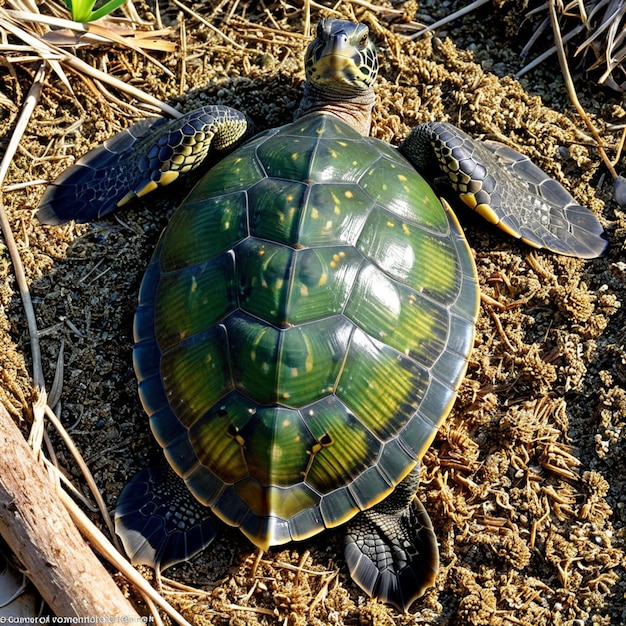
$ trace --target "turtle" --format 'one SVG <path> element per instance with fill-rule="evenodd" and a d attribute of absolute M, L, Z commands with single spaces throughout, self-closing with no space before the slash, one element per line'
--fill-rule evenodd
<path fill-rule="evenodd" d="M 223 523 L 237 528 L 261 549 L 309 539 L 328 529 L 345 526 L 345 558 L 351 577 L 366 593 L 405 612 L 435 582 L 439 564 L 436 532 L 417 493 L 421 460 L 454 404 L 473 346 L 480 294 L 474 258 L 446 193 L 529 246 L 587 259 L 602 255 L 608 242 L 598 219 L 528 158 L 500 143 L 478 141 L 447 122 L 428 122 L 415 127 L 398 147 L 369 136 L 379 58 L 366 24 L 324 18 L 306 52 L 304 95 L 293 122 L 255 134 L 247 115 L 226 105 L 206 105 L 175 120 L 149 119 L 123 131 L 83 157 L 45 190 L 37 215 L 44 224 L 93 220 L 194 170 L 215 150 L 219 157 L 182 202 L 163 231 L 143 278 L 134 323 L 133 357 L 140 398 L 168 465 L 141 470 L 123 489 L 116 506 L 116 529 L 131 560 L 163 569 L 194 556 L 214 539 Z"/>

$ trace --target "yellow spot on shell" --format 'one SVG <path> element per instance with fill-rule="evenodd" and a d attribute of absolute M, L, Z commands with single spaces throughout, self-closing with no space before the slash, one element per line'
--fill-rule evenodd
<path fill-rule="evenodd" d="M 401 182 L 407 182 L 407 180 L 408 180 L 406 176 L 402 174 L 399 174 L 398 176 L 398 180 Z"/>
<path fill-rule="evenodd" d="M 394 227 L 394 223 L 391 221 L 387 221 L 386 224 L 389 228 L 393 228 Z"/>
<path fill-rule="evenodd" d="M 291 154 L 291 158 L 294 162 L 295 161 L 299 158 L 299 154 L 296 152 L 295 152 Z"/>
<path fill-rule="evenodd" d="M 348 190 L 346 191 L 345 191 L 344 195 L 347 199 L 351 199 L 354 197 L 352 191 Z"/>
<path fill-rule="evenodd" d="M 407 236 L 411 235 L 410 234 L 410 230 L 407 224 L 403 222 L 402 227 L 403 233 Z"/>
<path fill-rule="evenodd" d="M 319 212 L 317 208 L 312 208 L 311 211 L 311 215 L 312 219 L 318 219 L 319 217 Z"/>

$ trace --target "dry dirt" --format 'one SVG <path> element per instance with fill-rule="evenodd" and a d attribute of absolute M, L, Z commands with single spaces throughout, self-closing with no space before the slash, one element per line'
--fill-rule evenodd
<path fill-rule="evenodd" d="M 474 135 L 500 139 L 530 156 L 600 216 L 612 244 L 605 258 L 584 262 L 533 250 L 465 214 L 460 215 L 477 262 L 482 293 L 490 299 L 481 308 L 476 345 L 457 404 L 425 458 L 419 494 L 431 516 L 441 548 L 442 567 L 435 587 L 404 616 L 365 597 L 350 579 L 343 560 L 341 531 L 260 555 L 234 530 L 226 530 L 217 542 L 190 563 L 166 571 L 167 576 L 198 590 L 184 593 L 163 582 L 165 596 L 194 624 L 497 625 L 625 624 L 626 446 L 622 431 L 626 420 L 626 313 L 625 216 L 612 198 L 612 185 L 583 124 L 569 107 L 554 60 L 519 83 L 509 77 L 519 68 L 518 45 L 485 31 L 490 22 L 497 33 L 503 16 L 491 8 L 447 29 L 449 39 L 412 42 L 391 32 L 389 16 L 346 1 L 333 11 L 311 9 L 313 23 L 330 14 L 369 22 L 380 50 L 381 72 L 373 134 L 397 145 L 414 125 L 430 119 L 449 120 Z M 58 355 L 64 341 L 64 381 L 61 414 L 112 510 L 123 484 L 137 470 L 156 461 L 159 454 L 138 401 L 131 359 L 133 314 L 140 280 L 159 234 L 184 191 L 169 188 L 118 215 L 87 226 L 42 227 L 33 216 L 44 186 L 31 185 L 5 193 L 5 203 L 24 261 L 38 318 L 47 383 L 51 384 Z M 86 48 L 78 54 L 87 61 L 185 110 L 207 103 L 224 103 L 247 111 L 260 129 L 289 121 L 297 105 L 302 81 L 301 59 L 306 42 L 301 4 L 205 1 L 196 7 L 222 34 L 185 14 L 186 50 L 155 56 L 177 76 L 173 80 L 139 54 L 113 47 Z M 9 174 L 8 184 L 53 178 L 90 148 L 139 117 L 123 94 L 106 95 L 71 71 L 72 95 L 51 76 Z M 31 382 L 30 348 L 25 319 L 8 258 L 1 247 L 0 327 L 2 400 L 27 433 Z M 576 85 L 609 147 L 618 141 L 606 124 L 624 116 L 618 94 L 600 90 L 583 75 Z M 3 71 L 3 142 L 8 138 L 15 114 L 38 64 L 23 61 Z M 79 487 L 84 484 L 73 461 L 53 433 L 59 463 Z M 151 21 L 152 7 L 136 2 L 140 15 Z M 178 18 L 176 8 L 162 14 L 164 23 Z"/>

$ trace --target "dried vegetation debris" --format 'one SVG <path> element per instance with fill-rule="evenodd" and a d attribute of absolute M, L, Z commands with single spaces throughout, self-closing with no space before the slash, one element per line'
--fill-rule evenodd
<path fill-rule="evenodd" d="M 520 56 L 526 61 L 516 74 L 517 78 L 544 64 L 552 63 L 556 55 L 555 40 L 559 37 L 567 46 L 569 63 L 577 75 L 588 77 L 596 81 L 598 85 L 622 92 L 626 89 L 626 3 L 622 0 L 579 0 L 546 2 L 542 0 L 526 0 L 522 2 L 507 0 L 475 0 L 471 3 L 448 0 L 438 3 L 425 0 L 421 5 L 420 17 L 426 30 L 438 32 L 455 27 L 469 15 L 477 14 L 480 19 L 493 20 L 494 25 L 490 32 L 499 31 L 503 23 L 510 42 L 526 42 L 520 49 Z M 550 16 L 552 5 L 554 9 L 555 27 Z M 413 37 L 421 36 L 418 31 Z"/>
<path fill-rule="evenodd" d="M 286 550 L 277 548 L 260 557 L 233 529 L 190 563 L 168 570 L 168 576 L 199 589 L 196 593 L 164 581 L 165 597 L 194 624 L 563 624 L 623 624 L 626 475 L 623 429 L 626 420 L 625 281 L 623 272 L 625 219 L 609 200 L 608 184 L 600 185 L 601 164 L 577 120 L 546 107 L 513 79 L 493 76 L 449 39 L 409 42 L 386 26 L 385 12 L 368 11 L 364 2 L 347 2 L 338 8 L 313 11 L 312 20 L 335 14 L 367 21 L 375 31 L 381 55 L 381 74 L 373 133 L 397 144 L 415 124 L 431 119 L 450 120 L 468 131 L 504 141 L 531 156 L 601 216 L 615 242 L 606 259 L 584 263 L 529 249 L 461 215 L 476 257 L 484 300 L 469 370 L 453 412 L 424 458 L 420 494 L 434 522 L 443 562 L 436 586 L 404 616 L 364 597 L 349 579 L 343 560 L 341 532 Z M 33 218 L 41 187 L 5 194 L 5 201 L 31 280 L 49 382 L 63 338 L 66 348 L 62 416 L 95 474 L 110 508 L 128 477 L 160 455 L 137 400 L 131 361 L 132 319 L 140 280 L 158 235 L 183 191 L 164 189 L 158 200 L 139 203 L 120 216 L 89 226 L 41 227 Z M 289 121 L 297 105 L 302 74 L 300 60 L 309 39 L 302 34 L 305 13 L 276 1 L 257 11 L 247 2 L 205 2 L 198 8 L 221 35 L 186 14 L 186 59 L 179 54 L 158 57 L 182 80 L 169 82 L 158 68 L 137 54 L 121 55 L 114 49 L 85 49 L 84 59 L 169 100 L 185 86 L 190 96 L 175 98 L 184 110 L 212 101 L 245 109 L 260 129 Z M 82 153 L 137 117 L 120 96 L 111 102 L 86 79 L 72 77 L 73 95 L 48 84 L 11 177 L 13 182 L 53 177 Z M 8 265 L 3 262 L 0 318 L 2 398 L 17 419 L 28 417 L 29 353 L 25 324 Z M 14 90 L 27 91 L 31 66 L 15 64 Z M 75 467 L 58 445 L 59 461 L 78 483 Z M 146 20 L 153 20 L 150 5 L 135 4 Z M 8 110 L 4 133 L 14 114 Z"/>

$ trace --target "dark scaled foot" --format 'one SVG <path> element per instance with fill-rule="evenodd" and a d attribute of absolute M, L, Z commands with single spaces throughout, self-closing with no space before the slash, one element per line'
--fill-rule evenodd
<path fill-rule="evenodd" d="M 512 236 L 519 238 L 534 247 L 547 249 L 560 254 L 582 258 L 594 258 L 602 255 L 606 250 L 608 242 L 601 223 L 589 209 L 579 204 L 563 186 L 523 155 L 509 147 L 494 141 L 477 141 L 451 124 L 440 122 L 428 122 L 415 128 L 399 149 L 418 170 L 432 179 L 439 179 L 442 174 L 452 188 L 466 205 Z"/>
<path fill-rule="evenodd" d="M 181 479 L 170 468 L 149 468 L 139 472 L 124 488 L 118 500 L 115 512 L 115 528 L 132 563 L 148 565 L 162 569 L 191 558 L 207 546 L 216 536 L 221 524 L 211 515 L 209 510 L 194 499 Z"/>
<path fill-rule="evenodd" d="M 85 155 L 47 187 L 39 206 L 37 217 L 41 223 L 53 225 L 61 224 L 73 219 L 79 223 L 89 222 L 103 216 L 115 209 L 119 200 L 136 187 L 145 185 L 150 179 L 150 172 L 138 170 L 138 156 L 134 151 L 143 138 L 168 123 L 165 118 L 148 118 L 116 134 L 104 143 Z"/>
<path fill-rule="evenodd" d="M 403 612 L 434 583 L 438 569 L 439 561 L 437 541 L 429 518 L 420 500 L 413 497 L 407 506 L 402 489 L 404 483 L 397 488 L 395 493 L 378 505 L 356 516 L 349 526 L 345 544 L 345 556 L 352 578 L 369 595 L 394 606 Z M 409 481 L 409 485 L 416 485 L 415 481 Z"/>

